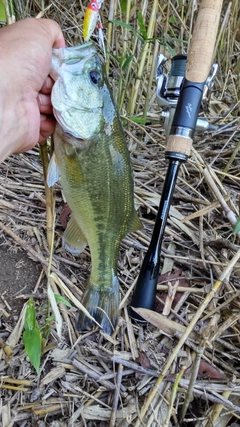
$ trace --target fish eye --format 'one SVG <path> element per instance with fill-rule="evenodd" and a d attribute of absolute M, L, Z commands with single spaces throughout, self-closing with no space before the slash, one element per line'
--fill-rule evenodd
<path fill-rule="evenodd" d="M 96 3 L 94 2 L 92 2 L 91 5 L 92 10 L 97 11 L 98 11 L 98 7 Z"/>
<path fill-rule="evenodd" d="M 101 76 L 100 72 L 96 70 L 91 70 L 89 74 L 91 80 L 94 85 L 98 85 L 100 84 L 102 79 Z"/>

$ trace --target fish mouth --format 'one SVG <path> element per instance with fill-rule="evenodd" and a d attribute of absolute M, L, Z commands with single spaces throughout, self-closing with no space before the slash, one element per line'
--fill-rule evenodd
<path fill-rule="evenodd" d="M 68 129 L 65 129 L 65 128 L 61 123 L 60 124 L 58 119 L 56 126 L 56 127 L 60 133 L 64 134 L 65 139 L 70 140 L 70 142 L 71 142 L 73 138 L 78 141 L 83 142 L 86 140 L 82 137 L 76 134 L 72 131 Z"/>
<path fill-rule="evenodd" d="M 59 49 L 53 48 L 52 51 L 52 66 L 50 71 L 50 75 L 55 82 L 59 76 L 59 71 L 64 63 L 65 64 L 69 65 L 77 63 L 82 63 L 82 64 L 94 56 L 98 56 L 101 62 L 104 63 L 104 56 L 101 50 L 98 45 L 91 41 L 83 43 L 85 44 L 70 47 L 58 48 Z"/>
<path fill-rule="evenodd" d="M 97 45 L 91 41 L 89 42 L 85 42 L 84 44 L 75 46 L 56 49 L 52 49 L 53 58 L 55 57 L 59 62 L 59 64 L 66 63 L 72 63 L 81 61 L 85 59 L 88 59 L 93 56 L 97 54 L 101 54 Z"/>

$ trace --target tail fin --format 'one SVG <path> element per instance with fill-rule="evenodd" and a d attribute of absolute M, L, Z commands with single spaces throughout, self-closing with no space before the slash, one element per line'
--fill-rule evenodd
<path fill-rule="evenodd" d="M 93 285 L 89 279 L 89 281 L 83 297 L 82 303 L 91 315 L 100 324 L 102 328 L 105 333 L 111 334 L 115 328 L 117 324 L 118 319 L 119 301 L 119 285 L 117 277 L 113 278 L 112 286 L 108 288 L 101 288 L 97 285 Z M 90 319 L 81 311 L 77 314 L 76 325 L 78 330 L 89 330 L 94 326 L 94 322 Z"/>

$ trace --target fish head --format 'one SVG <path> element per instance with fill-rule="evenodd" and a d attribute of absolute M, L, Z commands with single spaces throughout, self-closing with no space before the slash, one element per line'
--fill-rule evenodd
<path fill-rule="evenodd" d="M 86 140 L 92 140 L 97 138 L 100 133 L 105 132 L 110 135 L 116 113 L 105 75 L 104 66 L 95 46 L 91 41 L 80 46 L 67 48 L 53 49 L 51 76 L 55 82 L 52 91 L 51 98 L 55 117 L 63 131 L 79 139 Z"/>

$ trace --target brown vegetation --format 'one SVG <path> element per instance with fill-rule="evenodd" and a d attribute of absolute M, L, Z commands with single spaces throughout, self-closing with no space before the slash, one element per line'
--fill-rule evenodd
<path fill-rule="evenodd" d="M 240 287 L 239 236 L 232 233 L 239 211 L 239 124 L 240 41 L 239 37 L 240 1 L 224 2 L 221 20 L 222 25 L 217 42 L 215 60 L 220 65 L 211 97 L 200 115 L 213 123 L 232 127 L 228 133 L 221 131 L 195 134 L 192 153 L 188 163 L 182 166 L 175 191 L 163 245 L 161 273 L 159 279 L 156 312 L 142 312 L 148 321 L 145 327 L 131 322 L 127 309 L 143 258 L 149 244 L 166 171 L 166 161 L 164 156 L 165 132 L 160 122 L 160 109 L 156 101 L 155 64 L 157 55 L 161 52 L 169 58 L 175 53 L 186 53 L 197 12 L 190 1 L 161 1 L 149 0 L 120 2 L 126 13 L 121 11 L 119 2 L 105 0 L 101 15 L 106 36 L 107 60 L 110 82 L 122 116 L 135 175 L 135 202 L 145 230 L 126 236 L 122 243 L 119 261 L 119 275 L 121 286 L 121 315 L 118 326 L 112 336 L 106 336 L 97 328 L 91 332 L 79 334 L 75 329 L 75 313 L 74 296 L 80 300 L 89 271 L 90 255 L 87 249 L 78 259 L 64 252 L 61 243 L 64 203 L 59 183 L 56 187 L 56 217 L 54 247 L 51 266 L 47 271 L 49 256 L 47 237 L 46 206 L 42 166 L 38 148 L 22 155 L 12 156 L 0 166 L 0 233 L 1 249 L 7 253 L 14 272 L 21 268 L 21 274 L 7 277 L 2 266 L 0 281 L 1 298 L 0 303 L 0 415 L 2 426 L 74 426 L 79 427 L 172 426 L 219 427 L 240 425 L 237 421 L 240 416 L 240 346 L 239 331 Z M 46 323 L 47 308 L 46 278 L 50 273 L 54 292 L 68 297 L 72 305 L 71 309 L 60 305 L 63 327 L 61 339 L 57 334 L 55 323 L 51 322 L 51 332 L 42 357 L 40 376 L 36 374 L 24 352 L 22 336 L 26 299 L 33 295 L 40 324 Z M 61 25 L 68 45 L 82 43 L 82 23 L 87 2 L 62 0 L 52 2 L 36 0 L 26 2 L 15 0 L 13 5 L 17 20 L 27 16 L 54 18 Z M 128 24 L 138 30 L 137 12 L 141 10 L 150 42 L 141 42 L 128 27 L 108 22 L 114 19 Z M 17 263 L 16 256 L 22 257 L 26 253 L 25 261 Z M 146 410 L 146 416 L 142 420 L 141 413 L 143 406 Z M 32 270 L 34 263 L 36 267 L 34 280 Z M 24 306 L 20 315 L 19 306 Z"/>

